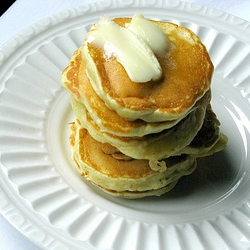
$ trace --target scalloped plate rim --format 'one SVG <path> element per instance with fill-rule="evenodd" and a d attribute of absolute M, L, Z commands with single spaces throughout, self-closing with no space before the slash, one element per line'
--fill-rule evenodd
<path fill-rule="evenodd" d="M 2 47 L 0 50 L 4 51 L 6 53 L 3 57 L 3 59 L 5 59 L 11 56 L 13 51 L 13 47 L 11 45 L 9 48 L 9 44 L 17 42 L 17 47 L 13 46 L 17 49 L 25 42 L 31 38 L 28 38 L 27 40 L 23 39 L 20 43 L 20 38 L 26 33 L 28 29 L 32 29 L 36 27 L 41 25 L 45 28 L 45 32 L 46 31 L 48 27 L 44 26 L 43 25 L 43 23 L 47 20 L 52 20 L 50 19 L 56 16 L 56 17 L 63 16 L 68 13 L 73 12 L 71 11 L 76 10 L 76 11 L 84 7 L 79 6 L 73 9 L 63 11 L 52 16 L 39 21 L 18 34 L 4 45 Z M 44 243 L 33 238 L 29 236 L 20 228 L 12 221 L 9 222 L 13 225 L 30 240 L 41 247 L 45 247 Z M 182 7 L 182 9 L 185 13 L 185 8 L 189 8 L 191 6 L 200 6 L 198 5 L 189 3 L 185 3 Z M 7 204 L 10 206 L 13 213 L 12 216 L 15 212 L 15 208 L 18 214 L 20 211 L 11 203 L 13 202 L 10 198 L 10 204 Z M 70 15 L 69 17 L 58 19 L 54 25 L 58 25 L 56 24 L 61 23 L 63 24 L 66 20 L 71 18 Z M 82 6 L 96 6 L 96 10 L 97 12 L 101 10 L 102 9 L 98 9 L 98 4 L 101 4 L 99 3 L 93 3 L 95 4 L 85 5 Z M 249 25 L 249 23 L 244 20 L 234 17 L 237 19 L 235 20 L 240 20 L 245 24 Z M 120 8 L 124 7 L 121 3 L 116 8 Z M 1 187 L 0 194 L 2 191 L 3 195 L 1 196 L 5 197 L 5 195 Z M 223 12 L 215 10 L 218 14 L 219 13 L 223 14 Z M 227 14 L 226 13 L 227 17 L 232 17 L 232 15 Z M 206 10 L 211 10 L 213 9 L 209 8 L 205 7 Z M 216 17 L 220 20 L 221 20 L 221 16 Z M 3 216 L 8 219 L 8 215 L 7 216 Z M 197 13 L 197 10 L 192 12 Z M 234 26 L 234 23 L 231 23 L 232 26 Z M 139 3 L 139 5 L 135 7 L 137 7 L 141 6 Z M 235 23 L 235 27 L 237 27 L 238 29 L 238 27 Z M 113 4 L 116 1 L 112 1 Z M 250 34 L 250 32 L 246 31 Z M 31 222 L 31 226 L 32 228 L 32 224 Z M 40 32 L 39 30 L 38 35 Z M 203 8 L 202 5 L 201 8 Z M 4 83 L 3 86 L 4 88 Z M 3 212 L 2 210 L 1 213 Z"/>

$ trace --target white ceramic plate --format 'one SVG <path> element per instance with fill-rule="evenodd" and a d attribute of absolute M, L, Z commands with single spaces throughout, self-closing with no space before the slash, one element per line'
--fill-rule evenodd
<path fill-rule="evenodd" d="M 46 249 L 60 250 L 73 249 L 111 249 L 115 250 L 136 249 L 150 250 L 181 249 L 189 250 L 212 249 L 250 249 L 250 161 L 249 157 L 250 137 L 250 24 L 228 14 L 192 4 L 173 1 L 151 1 L 115 1 L 91 4 L 60 13 L 35 24 L 16 36 L 0 50 L 0 186 L 0 209 L 3 216 L 23 234 L 40 247 Z M 141 12 L 148 18 L 154 18 L 187 26 L 200 36 L 210 54 L 215 67 L 212 89 L 213 96 L 212 105 L 222 124 L 221 129 L 229 138 L 227 150 L 199 161 L 199 166 L 195 173 L 182 179 L 173 191 L 159 198 L 155 197 L 132 201 L 115 198 L 103 193 L 79 177 L 71 161 L 68 143 L 69 125 L 73 118 L 67 91 L 60 84 L 61 72 L 68 62 L 73 52 L 81 43 L 91 24 L 97 21 L 103 13 L 112 16 L 131 16 L 137 12 Z"/>

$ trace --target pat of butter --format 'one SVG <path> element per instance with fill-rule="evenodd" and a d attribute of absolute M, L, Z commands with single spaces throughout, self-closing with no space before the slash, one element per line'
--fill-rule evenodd
<path fill-rule="evenodd" d="M 128 28 L 121 27 L 105 16 L 101 18 L 99 22 L 96 24 L 95 28 L 88 33 L 85 40 L 85 47 L 89 42 L 103 49 L 107 60 L 108 58 L 114 57 L 122 64 L 131 80 L 135 82 L 146 82 L 160 79 L 162 74 L 162 70 L 155 54 L 156 53 L 166 50 L 168 43 L 166 37 L 164 44 L 162 36 L 165 36 L 163 32 L 160 28 L 144 18 L 142 15 L 138 14 L 133 17 L 131 22 L 128 26 Z M 156 45 L 156 44 L 160 40 L 160 44 Z M 144 35 L 141 34 L 145 31 Z M 161 39 L 157 38 L 161 36 Z"/>
<path fill-rule="evenodd" d="M 163 52 L 167 50 L 169 46 L 169 43 L 164 32 L 160 29 L 161 28 L 143 17 L 143 15 L 139 14 L 135 14 L 132 19 L 131 23 L 127 24 L 126 28 L 130 30 L 142 38 L 148 45 L 153 51 L 156 55 Z"/>

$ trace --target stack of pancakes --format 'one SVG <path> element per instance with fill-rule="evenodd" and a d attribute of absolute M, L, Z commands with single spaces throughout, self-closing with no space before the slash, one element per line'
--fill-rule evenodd
<path fill-rule="evenodd" d="M 160 195 L 167 192 L 174 187 L 180 178 L 193 172 L 197 166 L 196 158 L 210 155 L 225 148 L 227 141 L 226 136 L 220 133 L 219 122 L 211 107 L 211 92 L 210 87 L 213 70 L 213 65 L 206 49 L 197 36 L 187 28 L 172 23 L 149 20 L 163 31 L 170 45 L 164 53 L 156 54 L 157 59 L 162 69 L 162 75 L 160 79 L 141 83 L 132 81 L 123 65 L 114 57 L 106 59 L 104 49 L 93 44 L 84 42 L 82 46 L 76 50 L 62 74 L 62 82 L 65 88 L 69 91 L 71 104 L 76 117 L 70 128 L 70 144 L 74 162 L 81 175 L 106 192 L 116 196 L 127 198 L 139 198 L 152 195 Z M 131 18 L 117 18 L 112 21 L 124 28 L 131 22 Z M 94 25 L 90 30 L 94 30 L 98 27 Z"/>

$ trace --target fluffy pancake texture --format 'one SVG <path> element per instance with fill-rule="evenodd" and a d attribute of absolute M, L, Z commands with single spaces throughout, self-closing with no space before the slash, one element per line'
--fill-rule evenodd
<path fill-rule="evenodd" d="M 165 51 L 154 53 L 162 69 L 162 75 L 159 79 L 146 82 L 133 82 L 122 64 L 114 57 L 107 58 L 103 49 L 85 40 L 72 56 L 67 67 L 62 71 L 62 84 L 69 92 L 71 105 L 76 117 L 70 128 L 70 143 L 72 154 L 72 158 L 79 173 L 86 179 L 104 191 L 112 195 L 132 199 L 155 195 L 161 195 L 171 190 L 182 176 L 190 174 L 196 169 L 196 158 L 208 156 L 225 148 L 227 143 L 227 137 L 220 132 L 220 123 L 212 109 L 210 102 L 211 98 L 211 91 L 210 87 L 213 70 L 213 65 L 206 49 L 197 36 L 187 28 L 171 23 L 151 20 L 150 22 L 159 27 L 168 40 L 169 45 Z M 121 27 L 126 27 L 131 22 L 131 18 L 117 18 L 112 21 Z M 94 24 L 90 30 L 98 30 L 98 25 Z"/>
<path fill-rule="evenodd" d="M 93 139 L 85 128 L 81 126 L 79 120 L 76 119 L 71 126 L 71 134 L 70 138 L 73 158 L 80 174 L 104 191 L 116 196 L 127 198 L 140 198 L 151 195 L 160 195 L 172 189 L 177 182 L 183 175 L 187 175 L 193 172 L 196 167 L 196 159 L 185 156 L 181 156 L 169 158 L 164 160 L 168 168 L 164 172 L 154 171 L 150 168 L 148 160 L 144 160 L 132 159 L 124 160 L 120 157 L 115 157 L 110 154 L 104 153 L 101 143 Z"/>
<path fill-rule="evenodd" d="M 122 137 L 111 134 L 105 132 L 101 132 L 99 127 L 97 125 L 91 118 L 88 112 L 84 106 L 81 106 L 81 110 L 78 110 L 74 99 L 71 99 L 72 106 L 78 118 L 81 122 L 84 127 L 88 130 L 92 137 L 99 141 L 103 143 L 109 143 L 119 149 L 123 153 L 133 158 L 140 159 L 147 159 L 153 161 L 164 158 L 174 155 L 179 151 L 188 145 L 189 145 L 202 126 L 206 110 L 206 109 L 202 107 L 196 109 L 177 124 L 171 128 L 155 134 L 149 134 L 142 137 Z"/>
<path fill-rule="evenodd" d="M 147 121 L 147 122 L 173 120 L 179 117 L 184 117 L 187 113 L 204 94 L 210 88 L 210 84 L 213 71 L 213 65 L 206 49 L 197 36 L 187 28 L 170 23 L 162 22 L 153 22 L 160 27 L 166 35 L 171 44 L 171 48 L 164 53 L 156 56 L 159 61 L 163 71 L 163 78 L 159 81 L 149 82 L 141 84 L 130 80 L 124 68 L 113 58 L 106 60 L 102 57 L 103 51 L 90 44 L 84 44 L 82 48 L 82 55 L 84 60 L 87 65 L 87 73 L 92 86 L 96 92 L 109 108 L 114 110 L 122 117 L 133 120 L 140 119 Z M 125 26 L 132 19 L 119 18 L 113 20 L 121 26 Z M 91 29 L 95 29 L 94 25 Z"/>
<path fill-rule="evenodd" d="M 66 68 L 63 75 L 63 81 L 66 87 L 72 94 L 79 103 L 77 109 L 75 100 L 74 102 L 73 108 L 76 113 L 82 112 L 79 110 L 82 103 L 88 111 L 89 114 L 96 124 L 100 127 L 101 131 L 113 134 L 119 136 L 143 136 L 152 133 L 156 133 L 160 132 L 165 129 L 169 129 L 178 123 L 183 117 L 180 117 L 174 120 L 165 121 L 161 122 L 153 122 L 149 123 L 139 119 L 132 121 L 119 116 L 117 112 L 107 107 L 105 103 L 96 93 L 91 85 L 86 73 L 86 66 L 83 59 L 81 61 L 81 49 L 77 49 L 72 58 L 71 59 L 71 67 Z M 208 105 L 210 101 L 211 93 L 209 89 L 203 96 L 189 111 L 186 115 L 193 110 L 198 107 L 204 107 Z M 75 80 L 71 79 L 72 76 Z M 81 84 L 77 83 L 80 82 Z"/>

